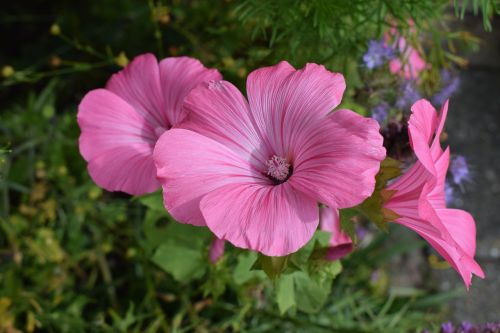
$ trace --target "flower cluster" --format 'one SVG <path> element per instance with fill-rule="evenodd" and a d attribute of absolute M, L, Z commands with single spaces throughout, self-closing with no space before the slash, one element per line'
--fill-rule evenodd
<path fill-rule="evenodd" d="M 104 89 L 93 90 L 86 95 L 79 106 L 78 121 L 81 129 L 80 152 L 88 163 L 89 173 L 96 183 L 107 190 L 139 195 L 162 189 L 165 208 L 178 222 L 208 227 L 215 236 L 210 255 L 212 262 L 223 256 L 225 240 L 237 247 L 257 251 L 268 256 L 285 256 L 298 250 L 308 242 L 318 228 L 332 233 L 327 259 L 337 260 L 353 250 L 353 241 L 340 228 L 339 210 L 358 206 L 375 194 L 383 198 L 383 204 L 375 214 L 412 229 L 425 239 L 459 272 L 468 287 L 473 274 L 483 277 L 483 272 L 474 260 L 475 246 L 475 227 L 473 218 L 464 211 L 447 209 L 444 202 L 444 181 L 449 161 L 449 148 L 442 150 L 439 140 L 448 107 L 446 102 L 439 116 L 427 101 L 421 100 L 414 103 L 408 125 L 408 137 L 417 161 L 411 168 L 385 188 L 376 187 L 376 177 L 386 156 L 386 151 L 378 122 L 346 109 L 334 110 L 341 102 L 346 87 L 343 75 L 329 71 L 319 64 L 308 64 L 299 71 L 284 61 L 274 66 L 257 69 L 248 76 L 246 87 L 248 99 L 230 82 L 224 81 L 217 70 L 205 68 L 199 61 L 188 57 L 168 58 L 158 62 L 152 54 L 138 56 L 123 70 L 112 77 Z"/>

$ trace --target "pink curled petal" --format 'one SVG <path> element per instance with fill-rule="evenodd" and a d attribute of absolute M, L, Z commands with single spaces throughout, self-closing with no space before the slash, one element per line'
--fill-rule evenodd
<path fill-rule="evenodd" d="M 331 207 L 344 208 L 352 207 L 362 202 L 372 194 L 375 186 L 375 176 L 379 171 L 380 163 L 385 157 L 385 149 L 382 144 L 383 139 L 379 132 L 379 125 L 375 120 L 363 117 L 349 110 L 338 110 L 316 126 L 312 126 L 300 134 L 300 143 L 294 152 L 294 171 L 289 181 L 292 186 L 299 191 Z"/>
<path fill-rule="evenodd" d="M 439 143 L 440 137 L 444 129 L 445 122 L 447 117 L 448 110 L 449 100 L 446 100 L 440 111 L 439 117 L 437 121 L 437 126 L 436 133 L 434 141 Z"/>
<path fill-rule="evenodd" d="M 214 238 L 210 247 L 210 251 L 209 254 L 210 260 L 212 263 L 216 263 L 224 254 L 225 250 L 225 240 L 214 237 Z"/>
<path fill-rule="evenodd" d="M 340 226 L 339 211 L 336 209 L 328 207 L 321 207 L 320 210 L 320 229 L 331 233 L 330 246 L 326 255 L 326 259 L 332 261 L 337 260 L 343 257 L 352 252 L 353 248 L 352 241 L 348 235 L 342 231 Z"/>
<path fill-rule="evenodd" d="M 258 251 L 268 256 L 284 256 L 296 251 L 307 243 L 312 237 L 318 225 L 318 209 L 316 201 L 295 191 L 289 185 L 285 183 L 278 186 L 264 186 L 253 184 L 230 184 L 208 193 L 201 201 L 200 207 L 208 226 L 217 237 L 225 239 L 237 247 Z"/>
<path fill-rule="evenodd" d="M 190 91 L 202 82 L 207 82 L 211 80 L 220 80 L 223 76 L 215 69 L 207 69 L 199 60 L 188 57 L 170 57 L 162 60 L 159 64 L 160 81 L 163 96 L 165 103 L 165 110 L 166 116 L 170 125 L 174 126 L 180 123 L 185 117 L 187 112 L 183 108 L 184 98 L 188 95 Z"/>
<path fill-rule="evenodd" d="M 250 106 L 256 126 L 260 132 L 270 150 L 283 157 L 290 148 L 298 144 L 295 135 L 331 111 L 340 104 L 345 87 L 345 79 L 341 74 L 329 72 L 324 66 L 313 64 L 307 64 L 302 70 L 296 70 L 286 62 L 281 62 L 277 65 L 258 69 L 249 75 L 247 81 L 247 90 Z"/>
<path fill-rule="evenodd" d="M 199 208 L 200 199 L 208 193 L 224 185 L 234 183 L 267 183 L 268 179 L 254 170 L 250 164 L 228 148 L 209 138 L 185 129 L 172 129 L 162 134 L 155 147 L 153 156 L 157 170 L 157 176 L 163 188 L 164 203 L 166 208 L 174 218 L 180 222 L 196 225 L 206 225 Z"/>
<path fill-rule="evenodd" d="M 253 125 L 248 104 L 243 96 L 236 87 L 229 82 L 225 81 L 213 81 L 200 85 L 191 92 L 185 100 L 184 106 L 189 115 L 185 122 L 182 124 L 182 128 L 188 129 L 201 134 L 214 140 L 224 145 L 254 164 L 264 168 L 265 162 L 268 158 L 269 152 L 264 149 L 258 149 L 261 145 L 261 141 L 259 136 Z"/>
<path fill-rule="evenodd" d="M 418 159 L 433 176 L 436 176 L 436 172 L 433 160 L 429 146 L 432 138 L 435 133 L 437 122 L 437 115 L 435 110 L 431 104 L 426 100 L 422 99 L 414 103 L 411 108 L 412 112 L 408 124 L 408 132 L 410 139 L 410 143 Z"/>
<path fill-rule="evenodd" d="M 106 89 L 109 90 L 119 96 L 131 105 L 143 118 L 147 120 L 152 127 L 157 128 L 167 128 L 171 126 L 166 115 L 160 84 L 160 79 L 158 63 L 156 57 L 151 54 L 145 54 L 136 57 L 125 69 L 113 75 L 106 85 Z"/>
<path fill-rule="evenodd" d="M 109 191 L 122 191 L 130 194 L 137 195 L 153 192 L 159 188 L 159 183 L 156 179 L 156 173 L 152 157 L 152 152 L 156 137 L 148 121 L 138 113 L 124 100 L 113 93 L 104 89 L 97 89 L 86 94 L 79 106 L 77 120 L 81 130 L 79 141 L 80 152 L 87 162 L 90 175 L 98 185 Z"/>

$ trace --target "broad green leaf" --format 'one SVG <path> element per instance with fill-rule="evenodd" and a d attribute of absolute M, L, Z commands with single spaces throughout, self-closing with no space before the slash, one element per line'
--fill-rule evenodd
<path fill-rule="evenodd" d="M 318 247 L 328 247 L 331 235 L 329 232 L 319 231 L 318 229 L 314 234 L 312 239 L 303 247 L 294 253 L 289 256 L 289 261 L 298 268 L 306 271 L 309 259 L 313 253 L 314 249 Z"/>
<path fill-rule="evenodd" d="M 258 260 L 254 266 L 255 269 L 262 269 L 271 280 L 274 280 L 286 269 L 288 260 L 288 256 L 278 257 L 271 257 L 259 254 Z"/>
<path fill-rule="evenodd" d="M 299 310 L 309 313 L 315 313 L 319 311 L 326 300 L 329 294 L 330 293 L 326 291 L 317 284 L 317 282 L 312 279 L 305 273 L 301 271 L 298 271 L 291 274 L 294 281 L 295 301 Z"/>
<path fill-rule="evenodd" d="M 290 274 L 283 274 L 278 280 L 276 286 L 276 301 L 281 314 L 284 314 L 288 310 L 296 306 L 294 288 L 294 277 Z"/>
<path fill-rule="evenodd" d="M 238 255 L 238 262 L 234 270 L 233 275 L 234 280 L 237 285 L 241 285 L 251 280 L 256 279 L 261 279 L 265 278 L 265 273 L 261 271 L 255 270 L 251 270 L 257 260 L 258 256 L 256 252 L 251 252 L 247 251 L 242 253 Z"/>
<path fill-rule="evenodd" d="M 177 281 L 186 283 L 202 276 L 207 268 L 207 261 L 204 257 L 204 253 L 200 248 L 186 246 L 185 244 L 180 244 L 171 240 L 161 244 L 155 252 L 151 260 L 165 271 L 171 274 Z"/>

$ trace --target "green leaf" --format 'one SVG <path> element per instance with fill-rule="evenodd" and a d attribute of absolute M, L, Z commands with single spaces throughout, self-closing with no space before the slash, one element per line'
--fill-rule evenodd
<path fill-rule="evenodd" d="M 279 279 L 276 285 L 276 299 L 280 313 L 283 314 L 290 309 L 296 307 L 294 288 L 294 280 L 292 274 L 283 274 Z"/>
<path fill-rule="evenodd" d="M 212 234 L 205 228 L 173 222 L 169 222 L 162 233 L 164 237 L 152 257 L 151 260 L 161 268 L 172 275 L 177 280 L 181 282 L 186 282 L 201 277 L 208 266 L 206 248 Z"/>
<path fill-rule="evenodd" d="M 261 271 L 255 270 L 251 270 L 258 258 L 258 254 L 254 252 L 250 252 L 242 252 L 238 257 L 238 262 L 234 270 L 233 275 L 234 280 L 237 285 L 241 285 L 249 281 L 256 279 L 262 279 L 265 277 L 265 273 Z"/>
<path fill-rule="evenodd" d="M 353 223 L 352 218 L 358 214 L 357 210 L 353 208 L 350 208 L 346 209 L 342 209 L 339 211 L 340 219 L 340 226 L 342 231 L 346 233 L 351 239 L 355 244 L 357 241 L 357 236 L 356 234 L 354 222 Z"/>
<path fill-rule="evenodd" d="M 309 259 L 313 253 L 314 249 L 318 247 L 328 247 L 331 236 L 330 232 L 321 231 L 317 230 L 314 234 L 311 240 L 303 247 L 294 253 L 289 256 L 289 261 L 295 266 L 299 269 L 303 270 L 307 270 L 308 264 Z"/>
<path fill-rule="evenodd" d="M 294 282 L 295 300 L 298 309 L 307 313 L 315 313 L 319 311 L 326 300 L 329 294 L 304 272 L 299 271 L 292 273 Z"/>
<path fill-rule="evenodd" d="M 187 282 L 201 277 L 205 272 L 207 266 L 206 261 L 201 250 L 196 248 L 192 248 L 172 241 L 168 241 L 160 245 L 154 254 L 151 260 L 160 267 L 160 268 L 169 273 L 179 282 Z"/>
<path fill-rule="evenodd" d="M 271 257 L 260 254 L 259 255 L 258 259 L 254 266 L 255 269 L 262 269 L 271 280 L 275 280 L 285 270 L 287 266 L 288 256 L 276 257 Z"/>

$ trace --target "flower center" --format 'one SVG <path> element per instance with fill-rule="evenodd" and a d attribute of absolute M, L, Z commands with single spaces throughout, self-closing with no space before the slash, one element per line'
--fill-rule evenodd
<path fill-rule="evenodd" d="M 291 173 L 291 166 L 285 158 L 274 155 L 273 157 L 266 162 L 266 164 L 268 167 L 267 175 L 277 184 L 282 183 L 288 179 Z"/>

